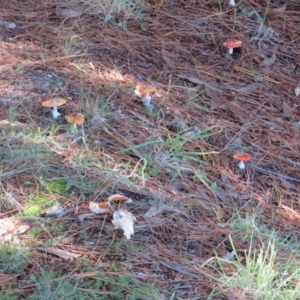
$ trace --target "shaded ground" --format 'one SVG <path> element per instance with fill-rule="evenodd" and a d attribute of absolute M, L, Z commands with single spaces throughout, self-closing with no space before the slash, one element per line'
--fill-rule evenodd
<path fill-rule="evenodd" d="M 27 263 L 17 277 L 7 272 L 7 285 L 22 295 L 29 295 L 39 287 L 27 277 L 31 274 L 39 274 L 41 266 L 65 271 L 65 278 L 95 279 L 100 271 L 106 276 L 133 277 L 142 285 L 153 283 L 158 290 L 157 299 L 171 296 L 183 299 L 205 299 L 215 291 L 214 299 L 240 299 L 237 291 L 225 291 L 206 276 L 213 270 L 202 263 L 218 254 L 221 258 L 232 249 L 229 232 L 238 251 L 247 248 L 249 242 L 237 228 L 229 227 L 235 216 L 259 215 L 261 224 L 274 229 L 294 243 L 298 243 L 300 177 L 299 124 L 300 106 L 294 90 L 300 83 L 300 49 L 299 45 L 300 3 L 290 0 L 285 6 L 278 1 L 246 1 L 235 9 L 224 5 L 221 10 L 219 1 L 176 1 L 172 4 L 157 4 L 147 0 L 144 10 L 138 13 L 139 18 L 124 20 L 121 13 L 103 25 L 103 16 L 87 8 L 75 18 L 66 18 L 56 1 L 4 1 L 0 6 L 0 19 L 17 25 L 13 30 L 2 24 L 0 50 L 1 74 L 0 91 L 2 195 L 0 218 L 13 217 L 24 208 L 30 194 L 47 196 L 63 205 L 68 214 L 59 218 L 46 218 L 42 215 L 28 222 L 32 228 L 48 228 L 34 234 L 28 251 L 35 258 Z M 116 192 L 132 197 L 134 202 L 129 209 L 137 216 L 136 233 L 130 242 L 124 241 L 121 232 L 112 230 L 110 215 L 78 221 L 77 215 L 85 212 L 89 200 L 101 200 Z M 79 111 L 87 116 L 84 126 L 85 140 L 75 142 L 63 118 L 56 122 L 41 107 L 42 101 L 55 96 L 69 99 L 68 105 L 61 110 L 64 114 Z M 156 87 L 157 92 L 153 97 L 154 108 L 150 113 L 133 93 L 137 84 Z M 56 246 L 82 255 L 81 259 L 67 262 L 40 250 L 41 245 L 53 245 L 53 240 L 57 241 Z M 249 152 L 254 157 L 244 172 L 239 170 L 231 155 L 238 150 Z M 242 40 L 244 46 L 229 56 L 221 44 L 229 36 Z M 150 219 L 143 216 L 151 206 L 162 203 L 173 206 L 176 211 L 163 211 Z M 63 191 L 54 191 L 46 185 L 58 179 L 63 180 Z M 104 293 L 114 290 L 107 285 L 97 289 Z M 119 293 L 130 296 L 130 289 L 125 286 Z M 141 299 L 156 298 L 141 291 Z M 30 238 L 29 233 L 18 237 L 22 242 Z M 88 292 L 89 288 L 88 281 L 79 284 Z M 211 152 L 200 157 L 190 152 Z M 206 131 L 212 135 L 201 138 Z M 132 148 L 147 142 L 151 143 Z"/>

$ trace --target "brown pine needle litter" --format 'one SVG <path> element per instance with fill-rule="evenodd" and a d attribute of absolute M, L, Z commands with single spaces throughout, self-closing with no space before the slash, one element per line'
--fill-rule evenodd
<path fill-rule="evenodd" d="M 114 7 L 115 1 L 3 0 L 0 4 L 0 151 L 0 256 L 0 285 L 10 288 L 0 290 L 0 298 L 15 295 L 21 299 L 42 299 L 50 296 L 44 291 L 50 291 L 52 299 L 62 299 L 74 294 L 74 299 L 193 299 L 256 299 L 272 299 L 259 288 L 259 283 L 250 282 L 247 289 L 225 278 L 235 279 L 243 273 L 239 270 L 264 249 L 265 263 L 272 261 L 270 241 L 275 238 L 277 255 L 271 270 L 279 270 L 270 286 L 275 296 L 285 289 L 296 290 L 299 278 L 295 277 L 276 291 L 276 280 L 286 280 L 285 274 L 297 274 L 290 270 L 283 270 L 282 265 L 300 264 L 298 255 L 293 252 L 299 246 L 298 235 L 300 227 L 299 176 L 300 146 L 300 105 L 294 89 L 300 85 L 299 1 L 286 1 L 285 6 L 276 1 L 237 1 L 234 7 L 227 1 L 151 1 L 136 1 L 136 5 Z M 134 232 L 128 241 L 112 224 L 113 211 L 126 210 L 135 215 Z M 132 199 L 132 203 L 112 200 L 110 209 L 99 215 L 93 214 L 88 209 L 90 202 L 101 203 L 115 194 Z M 43 109 L 41 103 L 49 98 L 64 98 L 68 103 L 59 109 L 59 118 L 51 119 L 51 109 Z M 151 89 L 151 109 L 147 109 L 135 94 L 136 86 Z M 85 116 L 85 122 L 71 133 L 65 117 L 76 112 Z M 252 158 L 241 171 L 232 157 L 236 152 L 248 153 Z M 226 39 L 239 39 L 242 45 L 230 55 L 223 44 Z M 50 217 L 44 212 L 57 205 L 65 214 Z M 144 214 L 152 208 L 157 212 L 149 217 Z M 228 253 L 234 253 L 234 258 L 228 263 Z"/>

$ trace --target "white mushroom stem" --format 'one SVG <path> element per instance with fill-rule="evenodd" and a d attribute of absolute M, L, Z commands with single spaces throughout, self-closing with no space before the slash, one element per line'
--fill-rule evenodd
<path fill-rule="evenodd" d="M 240 161 L 238 165 L 239 169 L 242 169 L 240 170 L 245 169 L 245 165 L 243 161 Z"/>
<path fill-rule="evenodd" d="M 55 105 L 51 111 L 52 111 L 53 118 L 56 119 L 61 115 L 58 111 L 57 109 L 57 105 L 56 107 Z"/>
<path fill-rule="evenodd" d="M 235 0 L 230 0 L 229 3 L 229 5 L 234 6 L 236 5 Z"/>
<path fill-rule="evenodd" d="M 142 98 L 142 101 L 145 107 L 150 108 L 151 97 L 148 92 L 144 98 Z"/>
<path fill-rule="evenodd" d="M 228 48 L 228 51 L 229 55 L 233 54 L 233 48 Z"/>
<path fill-rule="evenodd" d="M 138 97 L 142 97 L 142 93 L 137 89 L 134 91 L 135 95 L 137 95 Z"/>

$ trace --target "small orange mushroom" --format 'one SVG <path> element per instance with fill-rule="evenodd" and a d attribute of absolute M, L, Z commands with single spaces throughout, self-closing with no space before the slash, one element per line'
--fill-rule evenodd
<path fill-rule="evenodd" d="M 97 214 L 102 214 L 108 212 L 110 208 L 111 207 L 109 202 L 107 201 L 105 201 L 100 203 L 92 202 L 92 200 L 89 204 L 89 207 L 91 211 Z"/>
<path fill-rule="evenodd" d="M 107 201 L 110 202 L 114 202 L 118 201 L 120 202 L 131 203 L 132 201 L 133 200 L 125 196 L 117 194 L 113 194 L 115 195 L 110 195 L 112 196 L 108 197 Z"/>
<path fill-rule="evenodd" d="M 145 106 L 148 108 L 151 108 L 150 104 L 151 100 L 151 96 L 150 93 L 152 93 L 156 92 L 156 88 L 154 87 L 144 88 L 139 85 L 137 85 L 135 91 L 134 90 L 135 95 L 136 95 L 141 98 L 144 105 Z"/>
<path fill-rule="evenodd" d="M 236 152 L 238 153 L 234 153 L 233 156 L 234 159 L 240 161 L 238 165 L 240 169 L 245 169 L 245 165 L 244 162 L 250 161 L 252 158 L 252 156 L 246 153 Z"/>
<path fill-rule="evenodd" d="M 102 214 L 108 212 L 111 208 L 111 202 L 118 202 L 116 201 L 127 203 L 131 203 L 132 201 L 132 199 L 128 198 L 128 197 L 117 194 L 113 194 L 115 195 L 112 195 L 106 200 L 102 202 L 98 203 L 91 201 L 89 204 L 89 209 L 93 212 L 97 214 Z"/>
<path fill-rule="evenodd" d="M 42 106 L 46 108 L 52 108 L 51 112 L 54 119 L 57 119 L 61 114 L 58 112 L 57 107 L 61 106 L 67 103 L 67 101 L 65 99 L 61 98 L 55 98 L 42 102 Z"/>
<path fill-rule="evenodd" d="M 233 53 L 233 49 L 236 48 L 240 48 L 242 46 L 242 42 L 238 40 L 233 38 L 229 38 L 224 41 L 223 46 L 228 49 L 228 53 L 231 55 Z"/>
<path fill-rule="evenodd" d="M 137 85 L 135 90 L 135 94 L 140 97 L 143 98 L 145 98 L 150 95 L 148 94 L 151 93 L 156 92 L 156 88 L 154 87 L 144 88 L 139 85 Z"/>
<path fill-rule="evenodd" d="M 84 115 L 83 115 L 79 113 L 75 113 L 71 114 L 65 117 L 68 122 L 72 124 L 71 130 L 72 132 L 76 132 L 77 130 L 77 125 L 81 125 L 84 121 L 85 119 Z"/>

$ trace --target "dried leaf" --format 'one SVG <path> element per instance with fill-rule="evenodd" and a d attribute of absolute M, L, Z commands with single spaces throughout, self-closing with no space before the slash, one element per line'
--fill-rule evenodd
<path fill-rule="evenodd" d="M 231 261 L 232 261 L 235 255 L 235 252 L 233 251 L 232 252 L 228 252 L 223 256 L 223 260 L 224 259 Z"/>
<path fill-rule="evenodd" d="M 223 90 L 219 88 L 215 87 L 208 83 L 197 78 L 188 76 L 184 74 L 176 74 L 174 75 L 182 79 L 185 79 L 191 82 L 199 85 L 203 85 L 209 89 L 217 91 L 221 93 L 223 93 Z"/>
<path fill-rule="evenodd" d="M 30 226 L 27 224 L 23 224 L 19 226 L 16 231 L 17 234 L 22 234 L 26 232 L 26 231 L 30 229 Z"/>
<path fill-rule="evenodd" d="M 134 232 L 134 229 L 133 224 L 134 226 L 134 221 L 136 221 L 136 218 L 129 212 L 125 210 L 120 209 L 115 212 L 114 211 L 112 223 L 116 229 L 122 229 L 124 232 L 125 237 L 126 235 L 127 240 L 129 240 L 132 234 L 133 236 Z"/>
<path fill-rule="evenodd" d="M 85 213 L 87 214 L 82 214 L 78 215 L 78 220 L 82 222 L 84 221 L 84 219 L 93 217 L 94 215 L 95 217 L 95 213 Z"/>
<path fill-rule="evenodd" d="M 281 207 L 285 210 L 286 214 L 286 216 L 288 216 L 290 220 L 300 219 L 300 215 L 298 211 L 292 209 L 284 205 L 281 205 Z"/>
<path fill-rule="evenodd" d="M 189 193 L 190 191 L 189 192 L 189 187 L 181 182 L 182 181 L 176 181 L 171 184 L 173 185 L 171 185 L 173 190 L 180 193 Z"/>
<path fill-rule="evenodd" d="M 166 211 L 179 212 L 181 211 L 171 206 L 165 204 L 161 204 L 159 205 L 153 206 L 149 209 L 148 210 L 144 215 L 144 217 L 152 217 L 158 215 L 160 213 L 165 210 Z"/>
<path fill-rule="evenodd" d="M 69 251 L 56 248 L 52 247 L 48 247 L 44 248 L 36 248 L 38 249 L 45 252 L 50 253 L 57 256 L 62 258 L 65 259 L 72 260 L 81 256 L 81 254 L 76 254 L 69 252 Z"/>
<path fill-rule="evenodd" d="M 62 239 L 60 242 L 60 244 L 69 244 L 74 242 L 74 237 L 72 236 L 68 236 L 63 238 Z"/>
<path fill-rule="evenodd" d="M 227 204 L 229 204 L 228 194 L 220 189 L 218 188 L 214 190 L 215 195 L 224 203 Z"/>
<path fill-rule="evenodd" d="M 279 13 L 280 14 L 284 12 L 285 12 L 286 8 L 287 8 L 287 4 L 285 3 L 281 5 L 280 4 L 277 8 L 273 8 L 273 11 Z"/>
<path fill-rule="evenodd" d="M 30 224 L 32 223 L 27 224 L 23 221 L 19 220 L 13 220 L 9 218 L 5 219 L 1 219 L 0 226 L 0 243 L 9 241 L 16 235 L 22 234 L 28 230 L 30 229 Z"/>
<path fill-rule="evenodd" d="M 65 8 L 57 9 L 57 14 L 61 16 L 62 17 L 67 18 L 71 18 L 78 17 L 83 13 L 84 7 L 75 7 L 73 8 Z"/>
<path fill-rule="evenodd" d="M 278 50 L 278 45 L 276 45 L 273 50 L 272 56 L 269 58 L 265 58 L 262 62 L 261 64 L 266 66 L 270 66 L 275 63 L 276 59 L 276 54 Z"/>
<path fill-rule="evenodd" d="M 109 212 L 110 204 L 108 201 L 105 201 L 100 203 L 92 202 L 92 201 L 89 203 L 89 207 L 91 211 L 97 214 L 103 214 L 107 212 L 108 210 Z"/>

